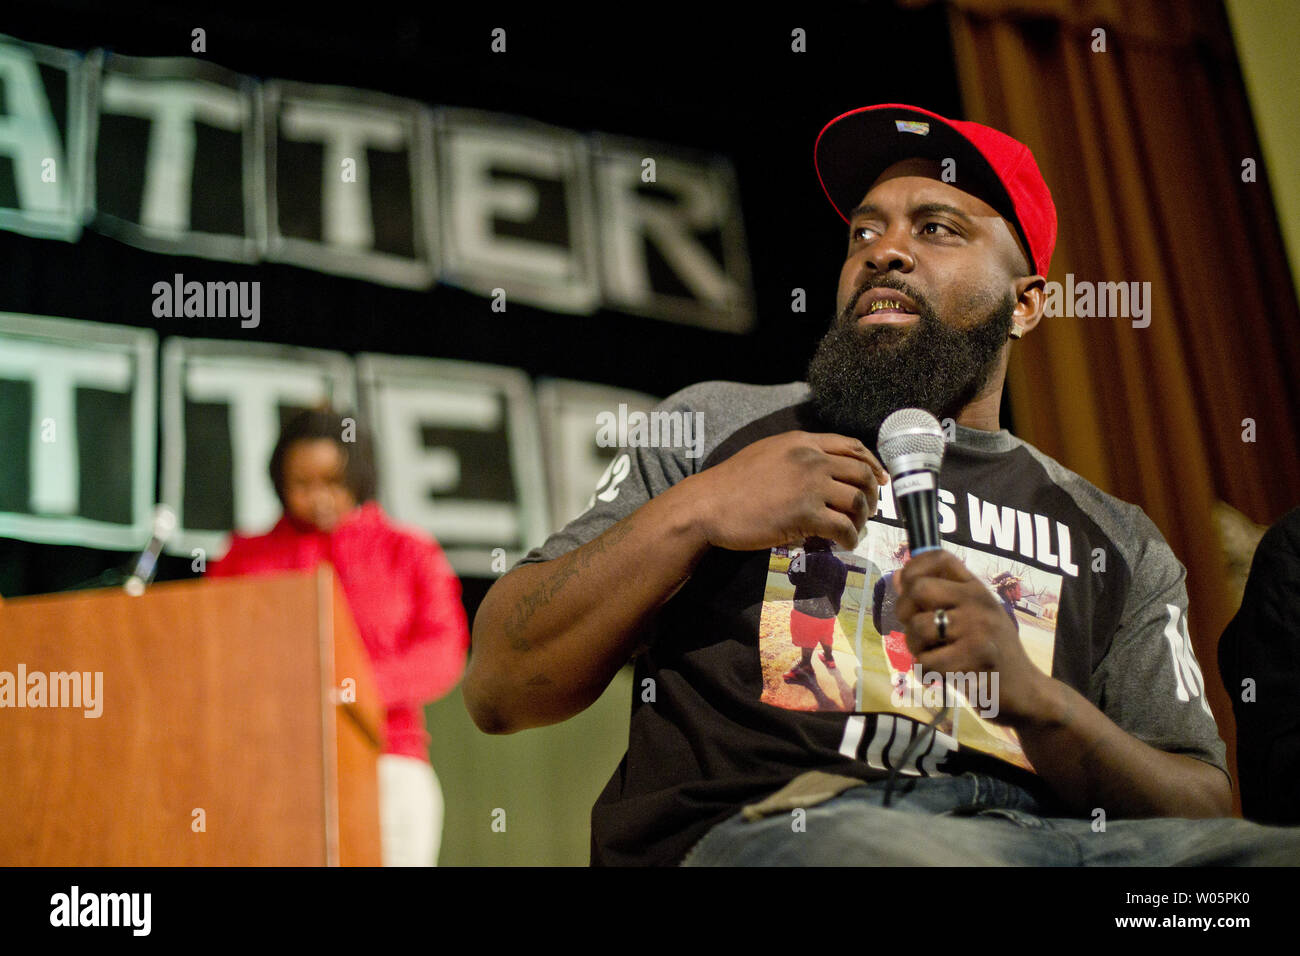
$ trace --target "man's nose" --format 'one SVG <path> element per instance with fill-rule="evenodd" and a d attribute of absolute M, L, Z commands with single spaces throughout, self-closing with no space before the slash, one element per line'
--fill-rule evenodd
<path fill-rule="evenodd" d="M 866 266 L 874 273 L 883 273 L 892 271 L 911 272 L 915 264 L 910 245 L 910 237 L 905 226 L 900 223 L 882 234 L 868 249 L 865 262 Z"/>
<path fill-rule="evenodd" d="M 878 275 L 891 272 L 910 273 L 914 268 L 914 260 L 909 252 L 900 248 L 872 250 L 866 261 L 866 267 L 873 274 Z"/>

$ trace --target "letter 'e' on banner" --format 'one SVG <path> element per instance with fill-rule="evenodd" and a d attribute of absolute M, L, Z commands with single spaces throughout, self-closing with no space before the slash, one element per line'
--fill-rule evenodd
<path fill-rule="evenodd" d="M 536 407 L 531 381 L 523 372 L 505 367 L 457 361 L 364 354 L 357 356 L 357 375 L 367 416 L 375 425 L 381 503 L 396 519 L 426 530 L 438 540 L 456 573 L 491 577 L 492 550 L 503 548 L 510 563 L 544 539 L 548 530 L 547 499 Z"/>

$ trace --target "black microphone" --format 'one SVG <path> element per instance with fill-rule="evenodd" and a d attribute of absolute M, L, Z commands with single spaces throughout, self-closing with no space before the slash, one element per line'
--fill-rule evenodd
<path fill-rule="evenodd" d="M 939 472 L 945 448 L 943 431 L 937 419 L 927 411 L 908 407 L 894 412 L 884 420 L 879 430 L 877 443 L 881 459 L 890 474 L 893 495 L 906 527 L 910 552 L 914 555 L 940 548 L 937 492 Z"/>

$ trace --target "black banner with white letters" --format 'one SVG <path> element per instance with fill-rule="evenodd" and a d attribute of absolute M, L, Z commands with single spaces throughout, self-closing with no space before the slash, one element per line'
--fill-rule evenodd
<path fill-rule="evenodd" d="M 204 60 L 183 57 L 141 58 L 92 51 L 85 56 L 0 37 L 0 75 L 13 93 L 0 109 L 11 131 L 0 137 L 0 151 L 11 171 L 7 190 L 0 184 L 0 227 L 71 240 L 81 219 L 102 233 L 151 251 L 241 262 L 277 261 L 394 286 L 425 289 L 440 280 L 489 296 L 499 288 L 520 301 L 563 312 L 590 314 L 602 306 L 740 334 L 754 324 L 735 178 L 728 160 L 668 146 L 604 139 L 501 114 L 440 108 L 364 90 L 272 80 L 264 83 Z M 47 182 L 61 157 L 66 174 Z"/>
<path fill-rule="evenodd" d="M 459 572 L 487 576 L 496 565 L 513 561 L 578 510 L 614 450 L 597 445 L 596 416 L 622 403 L 648 409 L 652 397 L 585 383 L 543 382 L 542 420 L 533 381 L 517 369 L 466 362 L 369 354 L 352 359 L 344 353 L 263 343 L 169 337 L 161 349 L 161 398 L 155 403 L 156 338 L 147 331 L 96 323 L 0 314 L 0 426 L 9 454 L 0 457 L 0 536 L 128 549 L 147 542 L 154 470 L 152 437 L 161 421 L 161 498 L 178 516 L 168 552 L 202 563 L 222 556 L 230 529 L 256 533 L 273 525 L 281 510 L 266 467 L 281 428 L 295 413 L 323 403 L 358 415 L 374 429 L 381 501 L 396 519 L 424 529 L 436 537 Z M 548 497 L 547 472 L 553 476 L 560 496 Z"/>

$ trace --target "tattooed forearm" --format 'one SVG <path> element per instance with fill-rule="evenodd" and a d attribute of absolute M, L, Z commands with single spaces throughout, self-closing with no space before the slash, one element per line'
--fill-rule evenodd
<path fill-rule="evenodd" d="M 590 567 L 597 558 L 610 549 L 631 532 L 631 522 L 626 520 L 615 525 L 587 545 L 557 560 L 558 566 L 554 574 L 520 598 L 512 615 L 505 623 L 504 630 L 512 650 L 519 652 L 532 651 L 532 646 L 522 635 L 524 630 L 537 612 L 546 607 L 555 599 L 574 576 Z"/>

